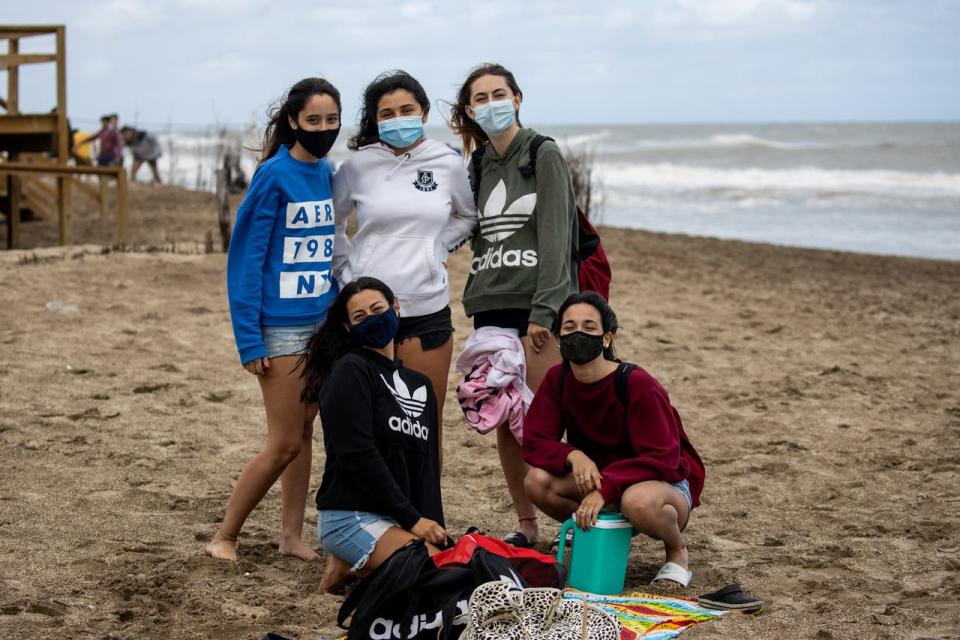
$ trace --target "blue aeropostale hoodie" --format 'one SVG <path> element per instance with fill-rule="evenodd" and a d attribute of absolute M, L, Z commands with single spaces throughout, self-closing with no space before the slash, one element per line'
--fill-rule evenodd
<path fill-rule="evenodd" d="M 292 158 L 287 147 L 281 145 L 277 153 L 258 168 L 238 210 L 228 253 L 227 284 L 232 324 L 241 363 L 267 356 L 261 326 L 295 326 L 321 322 L 339 289 L 331 273 L 335 227 L 335 219 L 332 198 L 332 171 L 326 161 L 304 162 Z"/>

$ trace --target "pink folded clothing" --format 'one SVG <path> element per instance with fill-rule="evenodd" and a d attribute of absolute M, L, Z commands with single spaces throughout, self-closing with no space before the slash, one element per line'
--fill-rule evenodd
<path fill-rule="evenodd" d="M 469 425 L 480 433 L 488 433 L 502 424 L 507 423 L 518 442 L 522 442 L 522 424 L 534 396 L 526 384 L 526 369 L 523 347 L 516 330 L 493 327 L 483 327 L 474 332 L 468 339 L 464 350 L 457 359 L 456 366 L 458 371 L 464 374 L 464 378 L 457 388 L 459 402 Z"/>

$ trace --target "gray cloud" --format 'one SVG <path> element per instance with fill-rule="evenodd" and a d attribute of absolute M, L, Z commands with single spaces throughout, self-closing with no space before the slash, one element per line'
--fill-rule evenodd
<path fill-rule="evenodd" d="M 70 115 L 78 120 L 114 110 L 148 123 L 248 122 L 301 76 L 321 74 L 332 80 L 344 94 L 345 120 L 352 122 L 364 84 L 385 69 L 403 67 L 421 79 L 433 99 L 452 98 L 460 81 L 474 64 L 495 59 L 513 69 L 525 90 L 524 120 L 531 123 L 960 118 L 960 38 L 960 2 L 949 0 L 908 3 L 879 0 L 608 0 L 602 3 L 533 0 L 521 3 L 498 0 L 475 4 L 417 0 L 402 2 L 363 0 L 305 3 L 288 0 L 97 0 L 89 2 L 34 0 L 5 8 L 6 22 L 60 22 L 68 24 Z M 47 78 L 23 76 L 27 105 L 43 111 L 52 97 Z"/>

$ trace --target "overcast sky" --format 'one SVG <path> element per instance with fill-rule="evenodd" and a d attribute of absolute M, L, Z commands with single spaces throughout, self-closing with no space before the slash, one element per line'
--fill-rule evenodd
<path fill-rule="evenodd" d="M 157 127 L 262 121 L 265 108 L 301 77 L 320 74 L 332 81 L 344 94 L 344 121 L 353 123 L 363 86 L 384 69 L 403 68 L 422 81 L 432 100 L 451 99 L 471 66 L 484 61 L 498 61 L 514 71 L 525 94 L 523 113 L 525 122 L 558 124 L 759 121 L 960 119 L 960 0 L 733 0 L 453 1 L 306 0 L 3 0 L 2 21 L 9 23 L 66 23 L 70 119 L 87 127 L 100 113 L 117 110 L 125 121 Z M 23 110 L 48 111 L 54 100 L 52 64 L 21 70 Z M 39 40 L 24 50 L 41 50 L 50 45 Z"/>

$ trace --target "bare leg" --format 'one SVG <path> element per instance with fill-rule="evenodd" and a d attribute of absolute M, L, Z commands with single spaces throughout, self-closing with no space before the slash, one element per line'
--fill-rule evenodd
<path fill-rule="evenodd" d="M 302 533 L 306 501 L 311 473 L 313 423 L 318 409 L 317 405 L 310 405 L 306 411 L 300 453 L 286 468 L 281 475 L 282 516 L 279 549 L 281 554 L 291 556 L 310 561 L 318 559 L 318 555 L 302 540 Z"/>
<path fill-rule="evenodd" d="M 150 167 L 153 175 L 153 181 L 157 184 L 161 184 L 161 179 L 159 174 L 157 160 L 153 159 L 148 161 Z"/>
<path fill-rule="evenodd" d="M 526 476 L 524 483 L 525 492 L 529 498 L 539 509 L 558 522 L 563 522 L 570 518 L 579 506 L 581 499 L 578 488 L 572 474 L 568 473 L 564 476 L 556 476 L 542 469 L 531 467 Z"/>
<path fill-rule="evenodd" d="M 416 337 L 405 339 L 397 344 L 397 356 L 403 361 L 405 366 L 421 373 L 430 378 L 437 402 L 438 418 L 438 445 L 440 456 L 440 466 L 442 472 L 443 460 L 443 412 L 446 396 L 448 379 L 452 357 L 453 345 L 452 336 L 445 344 L 437 348 L 425 352 L 422 348 L 420 339 Z"/>
<path fill-rule="evenodd" d="M 398 527 L 391 527 L 381 537 L 360 573 L 365 574 L 371 572 L 385 562 L 393 553 L 413 540 L 418 539 L 415 535 Z M 327 565 L 320 584 L 320 589 L 327 592 L 350 573 L 351 566 L 346 562 L 330 554 L 327 560 Z M 425 545 L 430 556 L 439 553 L 439 549 L 429 543 Z"/>
<path fill-rule="evenodd" d="M 321 591 L 329 591 L 349 574 L 351 568 L 350 564 L 329 553 L 326 556 L 324 572 L 319 585 Z"/>
<path fill-rule="evenodd" d="M 266 375 L 259 378 L 266 410 L 267 424 L 267 437 L 265 445 L 253 460 L 244 468 L 227 504 L 224 519 L 216 535 L 206 548 L 206 552 L 215 558 L 236 560 L 236 539 L 246 519 L 288 465 L 300 454 L 304 441 L 305 406 L 299 402 L 302 382 L 295 369 L 299 356 L 284 356 L 271 359 L 271 367 Z"/>
<path fill-rule="evenodd" d="M 685 498 L 677 489 L 662 481 L 645 481 L 633 485 L 624 492 L 621 501 L 621 512 L 640 531 L 664 542 L 666 561 L 675 563 L 684 568 L 688 568 L 688 552 L 680 529 L 686 522 L 689 516 L 689 509 Z"/>
<path fill-rule="evenodd" d="M 527 386 L 535 393 L 549 369 L 554 366 L 561 363 L 562 359 L 559 348 L 559 344 L 555 338 L 551 337 L 541 349 L 539 353 L 534 352 L 529 337 L 524 337 L 522 341 L 524 346 L 527 371 Z"/>
<path fill-rule="evenodd" d="M 509 429 L 509 425 L 500 425 L 497 430 L 497 438 L 498 452 L 502 468 L 519 522 L 518 530 L 525 535 L 532 544 L 538 540 L 538 527 L 535 519 L 537 511 L 524 490 L 524 480 L 530 467 L 523 460 L 521 447 Z M 553 339 L 548 340 L 539 353 L 534 352 L 529 338 L 525 336 L 522 340 L 524 346 L 527 369 L 527 384 L 534 393 L 539 386 L 548 369 L 561 361 L 558 343 Z"/>
<path fill-rule="evenodd" d="M 136 181 L 136 176 L 142 164 L 142 161 L 134 157 L 131 169 L 131 181 Z"/>
<path fill-rule="evenodd" d="M 538 530 L 535 518 L 537 513 L 535 506 L 530 500 L 524 490 L 524 480 L 529 468 L 523 459 L 521 446 L 510 430 L 509 425 L 505 424 L 499 426 L 496 431 L 497 437 L 497 445 L 500 462 L 518 520 L 518 531 L 523 534 L 532 545 L 538 541 Z"/>

